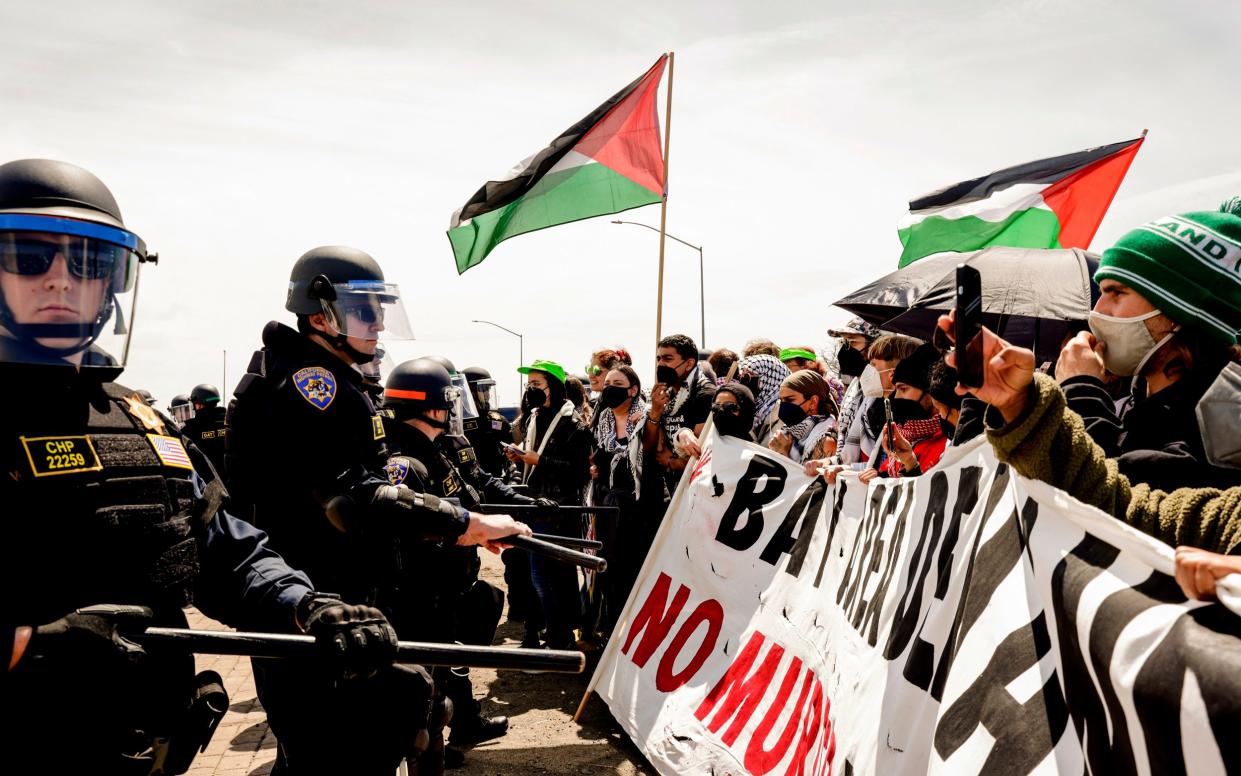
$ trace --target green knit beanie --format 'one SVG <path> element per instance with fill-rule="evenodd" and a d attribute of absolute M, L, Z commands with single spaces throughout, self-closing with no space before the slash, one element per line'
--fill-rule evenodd
<path fill-rule="evenodd" d="M 1135 290 L 1175 322 L 1218 341 L 1234 344 L 1241 329 L 1241 198 L 1235 197 L 1224 203 L 1219 212 L 1198 212 L 1161 218 L 1128 232 L 1112 247 L 1105 250 L 1094 277 L 1096 282 L 1113 279 Z"/>

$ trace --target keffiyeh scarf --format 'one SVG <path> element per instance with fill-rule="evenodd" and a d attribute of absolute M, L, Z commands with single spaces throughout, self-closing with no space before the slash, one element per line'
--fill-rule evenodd
<path fill-rule="evenodd" d="M 791 374 L 788 368 L 775 357 L 767 354 L 758 354 L 741 359 L 738 366 L 738 373 L 748 372 L 757 376 L 759 381 L 757 391 L 755 391 L 756 409 L 753 427 L 756 434 L 766 421 L 779 399 L 779 388 L 784 379 Z"/>

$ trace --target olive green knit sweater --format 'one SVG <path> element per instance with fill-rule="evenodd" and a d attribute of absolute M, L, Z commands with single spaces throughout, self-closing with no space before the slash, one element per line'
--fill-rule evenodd
<path fill-rule="evenodd" d="M 1116 461 L 1108 459 L 1102 449 L 1088 436 L 1081 417 L 1067 408 L 1065 396 L 1053 379 L 1036 373 L 1027 409 L 1023 416 L 999 429 L 988 429 L 987 435 L 999 458 L 1025 477 L 1041 480 L 1173 546 L 1187 545 L 1226 554 L 1241 544 L 1241 486 L 1226 490 L 1181 488 L 1167 494 L 1143 484 L 1132 486 L 1126 477 L 1118 473 Z"/>

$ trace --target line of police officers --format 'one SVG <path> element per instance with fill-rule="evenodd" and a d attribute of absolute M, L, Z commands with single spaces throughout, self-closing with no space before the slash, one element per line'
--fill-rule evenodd
<path fill-rule="evenodd" d="M 116 380 L 125 364 L 140 266 L 157 260 L 124 224 L 114 198 L 101 181 L 80 167 L 49 160 L 23 160 L 0 165 L 0 458 L 7 475 L 0 480 L 8 534 L 0 549 L 0 658 L 8 669 L 0 681 L 8 722 L 0 728 L 0 753 L 16 772 L 183 773 L 223 713 L 219 676 L 195 672 L 192 656 L 144 649 L 132 635 L 150 624 L 183 625 L 186 604 L 236 628 L 314 634 L 322 654 L 314 661 L 254 661 L 256 685 L 279 744 L 277 773 L 391 774 L 403 759 L 429 774 L 443 767 L 442 730 L 457 702 L 452 742 L 464 746 L 503 733 L 507 720 L 483 718 L 463 674 L 445 676 L 438 689 L 424 670 L 392 664 L 397 636 L 490 644 L 499 616 L 499 593 L 477 579 L 477 548 L 530 529 L 507 515 L 483 515 L 469 509 L 483 496 L 490 502 L 533 503 L 478 467 L 458 430 L 464 393 L 444 365 L 420 360 L 395 370 L 384 389 L 385 418 L 358 366 L 373 361 L 379 333 L 408 334 L 399 292 L 369 255 L 347 247 L 318 247 L 296 260 L 285 307 L 296 315 L 296 329 L 272 321 L 230 405 L 222 468 L 211 463 L 200 437 L 190 438 Z"/>

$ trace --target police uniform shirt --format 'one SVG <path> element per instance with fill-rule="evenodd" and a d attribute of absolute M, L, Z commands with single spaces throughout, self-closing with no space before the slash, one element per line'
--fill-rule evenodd
<path fill-rule="evenodd" d="M 200 449 L 207 455 L 217 472 L 224 474 L 224 460 L 226 444 L 225 409 L 219 406 L 208 406 L 195 412 L 195 415 L 184 423 L 182 429 L 184 434 Z"/>
<path fill-rule="evenodd" d="M 327 510 L 339 507 L 363 518 L 377 487 L 386 484 L 381 472 L 387 458 L 383 423 L 363 385 L 360 373 L 322 346 L 283 324 L 271 321 L 263 331 L 264 345 L 236 390 L 228 415 L 228 481 L 230 490 L 253 505 L 255 523 L 270 534 L 274 547 L 292 564 L 307 571 L 321 589 L 339 593 L 355 603 L 369 597 L 394 559 L 381 536 L 364 537 L 360 531 L 343 532 L 333 525 Z"/>

